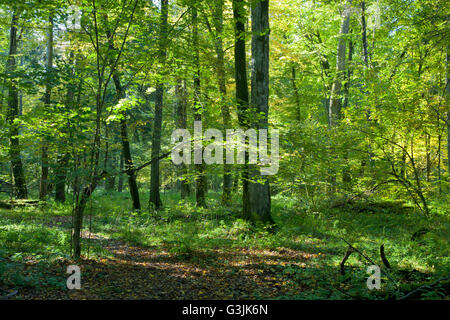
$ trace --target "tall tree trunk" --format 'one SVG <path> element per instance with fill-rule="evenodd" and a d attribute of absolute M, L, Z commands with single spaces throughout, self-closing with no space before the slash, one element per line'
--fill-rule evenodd
<path fill-rule="evenodd" d="M 65 194 L 67 167 L 70 155 L 63 148 L 59 148 L 59 151 L 57 157 L 57 165 L 55 171 L 56 180 L 55 185 L 55 201 L 63 203 L 66 199 Z M 70 111 L 73 109 L 75 89 L 74 58 L 75 56 L 72 50 L 69 55 L 69 64 L 71 67 L 69 72 L 69 76 L 70 80 L 67 86 L 67 91 L 65 104 L 66 110 Z M 70 136 L 70 140 L 73 142 L 72 131 L 71 129 Z M 77 103 L 79 106 L 80 93 L 78 91 L 78 99 Z M 69 119 L 67 124 L 70 129 L 71 125 L 70 120 Z M 77 88 L 81 91 L 81 85 Z"/>
<path fill-rule="evenodd" d="M 8 109 L 7 120 L 9 124 L 10 154 L 14 183 L 15 194 L 18 199 L 26 199 L 28 194 L 20 152 L 19 133 L 19 126 L 15 121 L 18 115 L 18 97 L 17 80 L 15 80 L 16 63 L 17 47 L 17 26 L 19 18 L 19 13 L 16 8 L 12 15 L 10 34 L 9 52 L 6 71 L 10 77 L 8 85 Z"/>
<path fill-rule="evenodd" d="M 56 179 L 55 184 L 55 201 L 58 202 L 64 203 L 66 199 L 65 193 L 66 179 L 66 174 L 68 162 L 68 155 L 67 153 L 65 154 L 58 154 L 57 163 L 57 167 L 55 171 L 55 175 Z"/>
<path fill-rule="evenodd" d="M 122 152 L 120 155 L 119 166 L 119 173 L 117 190 L 118 192 L 122 192 L 123 188 L 123 175 L 122 173 L 124 165 L 124 160 Z"/>
<path fill-rule="evenodd" d="M 113 163 L 114 165 L 116 162 L 116 153 L 111 151 L 110 150 L 110 155 L 108 158 L 107 164 L 108 172 L 113 171 L 114 169 Z M 106 184 L 105 186 L 106 190 L 110 191 L 114 190 L 115 186 L 115 182 L 116 178 L 115 175 L 110 175 L 106 180 Z"/>
<path fill-rule="evenodd" d="M 446 50 L 446 83 L 445 98 L 445 102 L 448 107 L 449 105 L 450 89 L 449 78 L 450 74 L 449 63 L 449 45 L 447 45 Z M 448 168 L 447 175 L 448 182 L 450 183 L 450 110 L 448 110 L 447 113 L 447 117 L 446 121 L 447 125 L 447 164 Z"/>
<path fill-rule="evenodd" d="M 430 182 L 431 169 L 431 158 L 430 147 L 430 143 L 431 137 L 429 133 L 425 133 L 425 138 L 426 156 L 426 181 L 429 182 Z"/>
<path fill-rule="evenodd" d="M 112 140 L 110 136 L 110 131 L 111 131 L 107 123 L 104 124 L 105 128 L 105 150 L 104 167 L 104 171 L 109 173 L 112 172 L 113 168 L 112 169 L 113 157 L 114 157 L 110 141 Z M 115 176 L 116 175 L 112 174 L 106 178 L 104 182 L 105 190 L 110 191 L 114 189 Z"/>
<path fill-rule="evenodd" d="M 49 24 L 47 36 L 47 56 L 46 85 L 44 97 L 44 113 L 50 112 L 50 111 L 52 84 L 53 55 L 53 18 L 51 15 L 49 18 Z M 41 152 L 41 174 L 39 194 L 39 199 L 44 200 L 48 192 L 48 186 L 49 162 L 47 139 L 44 135 L 42 144 L 43 143 Z"/>
<path fill-rule="evenodd" d="M 365 5 L 365 1 L 361 1 L 361 16 L 362 34 L 362 38 L 363 56 L 364 62 L 366 67 L 368 67 L 369 63 L 367 37 L 366 19 L 365 16 L 366 10 Z"/>
<path fill-rule="evenodd" d="M 336 74 L 331 89 L 329 107 L 329 115 L 328 117 L 330 129 L 336 126 L 340 118 L 342 103 L 342 85 L 345 75 L 346 59 L 345 55 L 346 51 L 346 41 L 345 36 L 349 33 L 350 17 L 351 13 L 350 8 L 352 0 L 347 0 L 342 17 L 336 56 Z M 336 187 L 336 172 L 332 167 L 329 171 L 331 189 L 329 193 L 334 194 Z M 333 148 L 330 149 L 330 154 L 334 153 Z"/>
<path fill-rule="evenodd" d="M 186 84 L 185 80 L 178 79 L 177 84 L 175 88 L 176 102 L 176 127 L 179 129 L 187 129 L 187 107 Z M 181 198 L 184 199 L 188 197 L 190 193 L 189 185 L 187 179 L 187 174 L 188 172 L 186 164 L 182 163 L 179 171 L 181 176 L 180 180 Z"/>
<path fill-rule="evenodd" d="M 141 210 L 141 206 L 140 201 L 139 192 L 136 180 L 136 173 L 133 169 L 134 167 L 132 158 L 127 125 L 127 115 L 125 110 L 121 111 L 120 124 L 120 133 L 125 169 L 127 173 L 128 179 L 129 190 L 132 201 L 133 210 Z M 116 91 L 117 101 L 119 101 L 125 97 L 125 91 L 121 84 L 119 72 L 115 69 L 112 76 Z M 107 31 L 107 36 L 109 44 L 109 49 L 115 51 L 113 36 L 108 29 Z M 110 57 L 110 63 L 112 67 L 114 63 L 114 60 Z M 104 18 L 107 20 L 107 17 Z"/>
<path fill-rule="evenodd" d="M 301 121 L 302 116 L 301 111 L 300 95 L 299 94 L 297 85 L 296 68 L 294 63 L 291 68 L 291 79 L 292 87 L 295 99 L 296 107 L 296 116 L 298 121 Z"/>
<path fill-rule="evenodd" d="M 213 22 L 215 30 L 215 35 L 210 28 L 210 30 L 215 38 L 215 42 L 214 45 L 217 58 L 216 69 L 221 101 L 221 110 L 224 135 L 226 129 L 230 127 L 231 120 L 230 116 L 230 112 L 226 97 L 227 96 L 226 83 L 225 67 L 223 43 L 223 12 L 224 0 L 219 0 L 214 3 Z M 232 180 L 231 165 L 226 164 L 226 147 L 224 147 L 223 183 L 222 198 L 222 204 L 227 206 L 231 205 Z"/>
<path fill-rule="evenodd" d="M 346 60 L 345 56 L 346 50 L 346 41 L 345 37 L 349 32 L 350 17 L 351 13 L 350 8 L 352 0 L 348 0 L 343 13 L 341 26 L 340 30 L 337 50 L 336 67 L 336 72 L 335 79 L 332 86 L 330 98 L 329 121 L 330 127 L 334 127 L 337 123 L 340 118 L 341 106 L 341 95 L 342 83 L 344 79 L 344 75 L 346 66 Z"/>
<path fill-rule="evenodd" d="M 349 93 L 350 85 L 352 74 L 352 70 L 350 64 L 352 60 L 353 52 L 353 42 L 349 39 L 349 43 L 348 64 L 349 64 L 346 76 L 344 88 L 344 96 L 343 109 L 347 108 L 349 103 Z M 348 152 L 347 149 L 344 153 L 345 166 L 342 173 L 342 179 L 345 187 L 347 188 L 350 186 L 351 180 L 351 176 L 350 169 L 348 163 Z"/>
<path fill-rule="evenodd" d="M 194 76 L 194 120 L 202 122 L 202 114 L 204 110 L 201 105 L 200 96 L 201 93 L 200 88 L 200 59 L 199 54 L 198 31 L 198 17 L 197 8 L 194 6 L 192 9 L 192 36 L 194 55 L 194 67 L 195 71 Z M 195 168 L 196 174 L 195 173 L 196 187 L 196 202 L 197 206 L 202 207 L 206 207 L 206 193 L 207 183 L 205 171 L 205 165 L 203 161 L 199 164 L 195 164 Z M 198 152 L 203 154 L 203 147 L 200 143 L 200 146 L 193 152 Z"/>
<path fill-rule="evenodd" d="M 249 105 L 249 97 L 247 75 L 246 47 L 245 40 L 245 24 L 247 16 L 243 0 L 233 0 L 233 13 L 234 19 L 235 41 L 234 51 L 235 59 L 235 70 L 236 92 L 236 99 L 239 123 L 242 128 L 246 128 L 249 126 L 247 118 L 248 117 L 247 113 Z M 243 198 L 243 216 L 246 218 L 250 218 L 249 196 L 248 189 L 248 154 L 246 151 L 245 158 L 245 162 L 242 172 Z"/>
<path fill-rule="evenodd" d="M 151 155 L 153 160 L 160 155 L 161 145 L 162 115 L 164 96 L 164 84 L 163 79 L 164 79 L 166 55 L 168 23 L 168 0 L 161 0 L 160 22 L 158 58 L 161 77 L 157 82 L 155 96 L 155 115 L 152 142 L 152 151 Z M 154 161 L 151 166 L 151 174 L 150 195 L 149 200 L 156 210 L 162 208 L 162 203 L 160 195 L 160 178 L 159 161 Z"/>
<path fill-rule="evenodd" d="M 141 210 L 139 192 L 136 180 L 136 172 L 132 170 L 134 168 L 132 159 L 127 126 L 126 111 L 122 111 L 122 115 L 120 121 L 120 132 L 124 162 L 124 166 L 127 173 L 129 189 L 132 200 L 133 210 Z M 124 96 L 123 88 L 121 85 L 119 76 L 116 71 L 113 76 L 113 80 L 115 84 L 118 100 L 122 99 Z"/>
<path fill-rule="evenodd" d="M 269 96 L 269 36 L 270 32 L 269 21 L 269 0 L 263 0 L 252 4 L 251 13 L 252 19 L 252 58 L 251 95 L 251 106 L 255 111 L 255 118 L 259 119 L 256 124 L 253 120 L 252 126 L 259 130 L 263 129 L 268 130 Z M 274 222 L 271 216 L 271 206 L 270 185 L 267 176 L 260 175 L 258 167 L 251 166 L 250 174 L 249 191 L 250 216 L 252 221 L 273 224 Z"/>

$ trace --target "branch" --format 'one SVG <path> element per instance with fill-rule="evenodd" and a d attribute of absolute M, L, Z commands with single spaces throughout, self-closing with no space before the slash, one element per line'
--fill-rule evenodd
<path fill-rule="evenodd" d="M 407 299 L 420 291 L 424 290 L 425 289 L 432 289 L 432 287 L 436 286 L 439 282 L 443 281 L 448 280 L 450 279 L 450 276 L 446 276 L 448 277 L 441 278 L 432 283 L 433 284 L 425 285 L 421 286 L 413 290 L 407 294 L 397 300 L 403 300 Z"/>
<path fill-rule="evenodd" d="M 358 249 L 352 245 L 346 240 L 344 238 L 340 237 L 340 239 L 347 243 L 349 246 L 349 248 L 351 248 L 356 252 L 360 254 L 361 256 L 374 265 L 378 266 L 381 269 L 379 270 L 383 270 L 382 268 L 371 259 Z M 398 287 L 398 286 L 395 280 L 385 271 L 384 270 L 384 274 L 393 282 L 396 287 Z"/>

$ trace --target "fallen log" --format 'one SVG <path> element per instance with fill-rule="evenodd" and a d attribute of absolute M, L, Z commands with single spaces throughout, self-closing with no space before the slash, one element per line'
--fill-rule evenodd
<path fill-rule="evenodd" d="M 12 209 L 16 207 L 36 206 L 39 205 L 40 201 L 38 200 L 28 200 L 22 199 L 24 200 L 0 200 L 0 208 L 8 209 Z"/>

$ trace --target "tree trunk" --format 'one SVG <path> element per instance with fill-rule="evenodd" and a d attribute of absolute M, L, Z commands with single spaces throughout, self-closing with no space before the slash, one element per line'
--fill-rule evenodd
<path fill-rule="evenodd" d="M 301 112 L 301 108 L 300 97 L 298 90 L 297 85 L 296 68 L 294 63 L 291 68 L 291 84 L 292 82 L 293 91 L 295 99 L 296 107 L 296 116 L 298 121 L 301 121 L 302 116 Z"/>
<path fill-rule="evenodd" d="M 124 163 L 123 159 L 123 155 L 121 152 L 120 156 L 119 165 L 119 172 L 120 170 L 118 181 L 118 186 L 117 190 L 118 192 L 122 192 L 123 188 L 123 174 L 121 172 L 123 171 Z"/>
<path fill-rule="evenodd" d="M 152 142 L 152 151 L 151 155 L 153 160 L 160 155 L 161 145 L 162 117 L 163 102 L 164 100 L 164 85 L 163 81 L 164 77 L 165 69 L 167 39 L 168 21 L 168 0 L 161 0 L 160 27 L 158 57 L 161 77 L 157 82 L 155 96 L 155 115 Z M 151 175 L 150 196 L 149 200 L 156 210 L 162 208 L 162 203 L 160 195 L 160 178 L 159 161 L 154 161 L 151 166 Z"/>
<path fill-rule="evenodd" d="M 246 47 L 245 40 L 245 31 L 246 13 L 243 0 L 233 0 L 233 14 L 234 18 L 235 40 L 234 52 L 235 56 L 235 70 L 236 92 L 236 99 L 239 123 L 242 128 L 248 128 L 247 112 L 249 105 L 249 99 L 247 75 Z M 248 154 L 246 151 L 245 156 L 245 163 L 242 170 L 243 200 L 243 217 L 250 219 L 248 185 Z"/>
<path fill-rule="evenodd" d="M 177 116 L 176 127 L 179 129 L 187 129 L 187 112 L 186 81 L 179 79 L 175 88 L 176 102 L 176 118 Z M 180 173 L 180 180 L 181 198 L 184 199 L 188 197 L 190 193 L 189 185 L 187 179 L 187 174 L 188 172 L 186 164 L 182 163 L 180 166 L 179 175 Z"/>
<path fill-rule="evenodd" d="M 364 62 L 366 67 L 368 67 L 369 62 L 368 59 L 368 51 L 367 36 L 367 32 L 365 14 L 365 1 L 362 1 L 361 4 L 361 15 L 362 35 L 363 55 Z"/>
<path fill-rule="evenodd" d="M 55 185 L 55 201 L 62 203 L 64 203 L 66 199 L 65 195 L 65 191 L 66 173 L 68 162 L 68 154 L 58 154 L 57 163 L 57 167 L 55 171 L 56 180 Z"/>
<path fill-rule="evenodd" d="M 431 160 L 430 145 L 430 141 L 431 139 L 430 134 L 426 133 L 425 136 L 426 157 L 426 181 L 429 182 L 430 182 L 431 169 Z"/>
<path fill-rule="evenodd" d="M 347 108 L 349 103 L 349 95 L 350 83 L 352 75 L 352 70 L 350 64 L 352 60 L 353 50 L 353 43 L 350 39 L 349 41 L 349 45 L 348 62 L 349 64 L 346 76 L 346 79 L 344 87 L 344 96 L 343 109 Z M 351 183 L 351 176 L 350 169 L 348 163 L 348 152 L 347 149 L 344 153 L 345 166 L 342 173 L 342 177 L 343 183 L 346 188 L 349 188 Z"/>
<path fill-rule="evenodd" d="M 447 173 L 447 177 L 449 184 L 450 182 L 450 110 L 448 110 L 447 113 L 447 164 L 448 168 Z M 449 47 L 447 44 L 446 61 L 446 83 L 445 98 L 445 102 L 448 107 L 449 104 L 450 89 L 449 78 L 450 73 L 449 66 Z"/>
<path fill-rule="evenodd" d="M 63 203 L 66 199 L 65 192 L 67 169 L 68 163 L 70 158 L 70 154 L 66 151 L 64 147 L 60 147 L 57 158 L 57 165 L 55 171 L 56 180 L 55 185 L 55 201 Z M 70 80 L 67 86 L 67 91 L 65 104 L 66 110 L 70 111 L 74 108 L 75 80 L 75 68 L 74 60 L 75 56 L 72 50 L 69 55 L 69 63 L 72 67 L 69 72 L 69 76 Z M 76 102 L 78 107 L 80 105 L 81 93 L 81 80 L 78 86 L 77 100 Z M 69 128 L 72 126 L 69 119 L 67 125 Z M 72 129 L 70 135 L 70 140 L 73 141 Z"/>
<path fill-rule="evenodd" d="M 351 13 L 350 8 L 352 0 L 347 0 L 342 17 L 336 56 L 336 74 L 331 88 L 328 119 L 329 121 L 329 129 L 336 127 L 341 116 L 342 85 L 345 75 L 345 65 L 346 59 L 345 55 L 346 51 L 346 41 L 345 36 L 349 33 L 350 17 Z M 331 189 L 330 190 L 330 194 L 334 194 L 336 190 L 336 171 L 331 167 L 329 171 Z M 333 154 L 335 152 L 332 147 L 329 154 Z"/>
<path fill-rule="evenodd" d="M 112 166 L 114 156 L 112 151 L 111 149 L 111 145 L 110 140 L 112 140 L 110 136 L 110 130 L 109 126 L 105 122 L 105 149 L 104 170 L 109 173 L 113 171 L 113 164 Z M 115 175 L 111 174 L 111 176 L 110 174 L 106 180 L 105 178 L 105 190 L 110 191 L 114 189 L 115 179 Z"/>
<path fill-rule="evenodd" d="M 352 0 L 348 0 L 343 12 L 342 20 L 339 37 L 337 50 L 336 67 L 336 72 L 335 79 L 332 86 L 330 98 L 329 121 L 330 127 L 334 127 L 337 123 L 340 118 L 341 106 L 341 95 L 342 83 L 344 79 L 344 75 L 346 64 L 346 60 L 345 56 L 346 50 L 346 41 L 345 37 L 349 32 L 350 17 L 351 13 L 350 8 Z"/>
<path fill-rule="evenodd" d="M 10 34 L 10 39 L 9 52 L 6 71 L 11 78 L 8 85 L 9 89 L 8 96 L 8 111 L 7 120 L 9 124 L 10 154 L 12 169 L 13 173 L 15 194 L 18 199 L 27 199 L 27 189 L 20 151 L 19 136 L 19 125 L 15 121 L 18 115 L 18 97 L 17 80 L 15 80 L 14 72 L 16 71 L 16 61 L 15 57 L 17 53 L 17 25 L 19 18 L 19 13 L 15 9 L 12 15 Z"/>
<path fill-rule="evenodd" d="M 136 172 L 132 170 L 134 168 L 131 154 L 131 150 L 128 133 L 127 122 L 127 117 L 126 112 L 124 109 L 121 113 L 120 122 L 120 135 L 121 139 L 124 162 L 125 169 L 127 173 L 128 177 L 128 182 L 130 194 L 132 200 L 133 210 L 141 210 L 139 192 L 136 180 Z M 119 101 L 125 97 L 124 87 L 122 87 L 119 74 L 117 70 L 113 70 L 113 76 L 112 76 L 116 91 L 117 101 Z M 115 50 L 112 36 L 109 30 L 107 30 L 107 36 L 110 50 Z M 111 57 L 110 62 L 112 67 L 114 62 Z"/>
<path fill-rule="evenodd" d="M 215 48 L 217 59 L 216 69 L 221 101 L 221 110 L 223 125 L 223 131 L 225 136 L 225 130 L 230 127 L 230 111 L 227 102 L 226 95 L 227 97 L 226 83 L 225 66 L 223 44 L 223 12 L 224 0 L 218 0 L 214 5 L 213 19 L 216 33 L 215 35 Z M 223 181 L 222 200 L 222 204 L 227 206 L 231 205 L 232 180 L 231 165 L 226 164 L 226 147 L 224 147 Z"/>
<path fill-rule="evenodd" d="M 252 125 L 258 130 L 263 129 L 268 129 L 269 95 L 269 36 L 270 32 L 269 21 L 269 0 L 264 0 L 253 4 L 251 9 L 252 23 L 252 58 L 251 97 L 251 106 L 256 111 L 255 118 L 260 118 L 258 122 L 253 121 Z M 252 221 L 273 224 L 274 222 L 271 216 L 271 206 L 270 185 L 267 176 L 260 175 L 259 168 L 255 166 L 251 166 L 250 174 L 249 191 L 250 216 Z"/>
<path fill-rule="evenodd" d="M 44 113 L 50 112 L 51 96 L 52 86 L 51 84 L 52 80 L 53 58 L 53 18 L 51 15 L 49 18 L 49 24 L 47 38 L 47 56 L 46 85 L 44 97 Z M 49 166 L 48 161 L 49 161 L 47 140 L 45 136 L 43 138 L 43 143 L 41 152 L 41 174 L 39 194 L 39 199 L 44 200 L 48 192 L 48 182 Z"/>
<path fill-rule="evenodd" d="M 140 200 L 139 196 L 139 192 L 136 180 L 136 173 L 132 169 L 134 168 L 131 154 L 131 150 L 129 141 L 127 125 L 126 118 L 126 113 L 127 112 L 123 111 L 120 121 L 120 133 L 121 138 L 123 153 L 124 164 L 128 177 L 128 182 L 130 194 L 134 210 L 141 210 Z M 123 96 L 123 89 L 120 83 L 120 79 L 116 71 L 113 78 L 115 84 L 118 97 L 119 101 Z"/>
<path fill-rule="evenodd" d="M 115 186 L 115 179 L 116 179 L 115 175 L 110 175 L 106 180 L 106 184 L 105 186 L 106 190 L 110 191 L 114 190 Z M 116 161 L 116 152 L 112 153 L 110 150 L 110 155 L 108 158 L 107 167 L 109 172 L 114 170 L 114 166 L 113 165 Z"/>
<path fill-rule="evenodd" d="M 194 55 L 194 67 L 195 71 L 194 78 L 194 120 L 202 122 L 202 114 L 204 110 L 201 105 L 200 96 L 200 68 L 198 34 L 198 17 L 197 8 L 193 6 L 192 11 L 192 36 Z M 205 165 L 203 161 L 199 164 L 195 164 L 196 176 L 195 174 L 196 186 L 196 203 L 198 207 L 206 207 L 206 193 L 207 183 L 205 171 Z M 194 150 L 194 152 L 201 152 L 203 155 L 203 147 L 204 146 L 200 145 L 199 150 Z"/>

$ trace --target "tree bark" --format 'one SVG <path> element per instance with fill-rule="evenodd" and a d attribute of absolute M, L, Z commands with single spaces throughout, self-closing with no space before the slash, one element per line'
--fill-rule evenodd
<path fill-rule="evenodd" d="M 200 83 L 200 59 L 199 54 L 198 31 L 198 17 L 197 8 L 193 6 L 192 11 L 192 36 L 194 55 L 194 67 L 195 71 L 194 78 L 194 121 L 202 121 L 202 114 L 204 110 L 201 105 L 200 96 L 201 92 Z M 195 174 L 196 186 L 196 203 L 198 207 L 206 207 L 206 193 L 207 183 L 205 171 L 205 165 L 203 160 L 201 164 L 195 164 L 196 176 Z M 201 146 L 200 152 L 203 153 L 203 147 Z"/>
<path fill-rule="evenodd" d="M 11 77 L 8 84 L 8 109 L 7 120 L 9 124 L 10 154 L 12 169 L 13 173 L 15 194 L 18 199 L 26 199 L 28 195 L 24 172 L 22 163 L 19 139 L 19 126 L 15 121 L 18 115 L 18 97 L 17 80 L 15 80 L 16 65 L 17 45 L 18 40 L 17 37 L 17 25 L 19 18 L 19 13 L 16 8 L 13 12 L 10 31 L 10 39 L 8 60 L 6 69 L 9 77 Z"/>
<path fill-rule="evenodd" d="M 342 85 L 345 75 L 346 59 L 345 55 L 346 51 L 346 41 L 345 36 L 349 33 L 350 17 L 351 13 L 350 8 L 352 0 L 347 0 L 342 16 L 342 20 L 339 35 L 336 58 L 336 74 L 331 88 L 328 118 L 329 122 L 328 124 L 330 129 L 337 126 L 341 116 L 342 98 Z M 330 190 L 331 196 L 336 190 L 336 173 L 334 169 L 330 167 L 329 172 L 331 189 Z M 333 154 L 333 148 L 332 147 L 329 154 Z"/>
<path fill-rule="evenodd" d="M 252 126 L 259 130 L 264 129 L 268 130 L 269 96 L 269 36 L 270 32 L 269 21 L 269 0 L 263 0 L 252 4 L 251 12 L 252 20 L 252 61 L 251 92 L 251 107 L 254 109 L 257 122 L 253 121 Z M 250 217 L 253 222 L 258 222 L 274 224 L 271 214 L 271 206 L 270 185 L 267 176 L 260 175 L 259 168 L 255 166 L 251 166 L 250 174 L 249 191 Z"/>
<path fill-rule="evenodd" d="M 236 99 L 239 123 L 242 128 L 248 128 L 247 112 L 249 105 L 249 97 L 247 75 L 246 47 L 245 40 L 245 29 L 246 13 L 243 0 L 233 0 L 233 13 L 234 19 L 235 41 L 234 51 L 235 59 L 235 71 L 236 93 Z M 245 163 L 242 170 L 243 201 L 243 216 L 248 219 L 250 218 L 249 196 L 248 189 L 248 154 L 246 151 L 245 158 Z"/>
<path fill-rule="evenodd" d="M 125 168 L 127 173 L 128 179 L 129 190 L 132 201 L 133 210 L 141 210 L 141 206 L 140 201 L 139 192 L 136 180 L 136 173 L 132 170 L 134 167 L 132 158 L 127 125 L 127 115 L 125 110 L 121 111 L 120 124 L 120 133 L 122 148 L 124 163 Z M 125 97 L 125 91 L 121 83 L 120 79 L 119 72 L 115 69 L 112 76 L 116 91 L 117 101 L 119 101 Z M 113 36 L 108 29 L 107 32 L 107 36 L 109 44 L 109 49 L 114 51 L 115 49 L 113 40 Z M 114 62 L 111 57 L 110 62 L 112 67 Z M 106 16 L 104 20 L 107 20 Z"/>
<path fill-rule="evenodd" d="M 449 79 L 450 72 L 449 65 L 449 45 L 447 45 L 446 50 L 446 83 L 445 98 L 445 102 L 448 107 L 449 105 L 450 88 Z M 446 119 L 447 127 L 447 167 L 448 165 L 447 176 L 448 181 L 450 184 L 450 110 L 448 110 L 447 113 L 447 121 Z"/>
<path fill-rule="evenodd" d="M 55 185 L 55 201 L 63 203 L 66 199 L 65 192 L 66 180 L 67 168 L 70 156 L 69 153 L 64 150 L 64 147 L 60 147 L 57 157 L 57 165 L 55 171 L 56 180 Z M 70 80 L 67 86 L 67 91 L 65 104 L 66 110 L 70 111 L 73 109 L 74 105 L 75 84 L 74 61 L 75 56 L 72 50 L 69 55 L 69 61 L 70 67 L 69 76 Z M 78 88 L 79 91 L 77 96 L 78 98 L 77 105 L 79 105 L 81 94 L 80 96 L 81 88 L 81 82 Z M 67 127 L 71 127 L 70 119 L 68 120 Z M 70 137 L 71 141 L 73 141 L 72 132 L 71 130 Z"/>
<path fill-rule="evenodd" d="M 223 131 L 225 136 L 225 130 L 230 127 L 231 120 L 229 107 L 226 98 L 227 95 L 226 84 L 225 65 L 223 43 L 223 12 L 224 0 L 219 0 L 214 3 L 213 14 L 213 22 L 215 30 L 215 35 L 210 28 L 210 31 L 215 38 L 214 46 L 217 58 L 216 69 L 221 102 L 221 110 L 223 125 Z M 223 183 L 222 196 L 222 204 L 227 206 L 231 205 L 232 180 L 231 165 L 226 164 L 226 147 L 224 147 Z"/>
<path fill-rule="evenodd" d="M 334 127 L 337 123 L 340 118 L 341 106 L 341 95 L 342 83 L 344 79 L 344 75 L 346 64 L 346 60 L 345 56 L 346 50 L 346 41 L 345 37 L 349 32 L 350 16 L 351 14 L 350 7 L 352 3 L 352 0 L 348 0 L 343 13 L 341 26 L 340 30 L 337 50 L 336 67 L 336 72 L 335 79 L 332 86 L 330 98 L 329 117 L 329 123 L 330 127 Z"/>
<path fill-rule="evenodd" d="M 44 97 L 44 113 L 50 112 L 52 85 L 53 54 L 53 18 L 51 15 L 49 18 L 49 24 L 47 38 L 47 60 L 46 81 L 46 85 Z M 47 140 L 45 136 L 42 138 L 43 142 L 41 153 L 41 174 L 39 194 L 39 197 L 42 201 L 46 198 L 48 191 L 49 160 Z"/>
<path fill-rule="evenodd" d="M 296 107 L 296 116 L 298 121 L 301 121 L 302 117 L 301 110 L 300 96 L 298 90 L 297 84 L 296 69 L 295 64 L 293 64 L 291 68 L 291 79 L 292 87 L 295 99 Z"/>
<path fill-rule="evenodd" d="M 136 180 L 136 173 L 132 170 L 134 167 L 132 158 L 131 153 L 131 149 L 129 141 L 127 125 L 126 117 L 126 113 L 124 110 L 120 119 L 120 133 L 123 153 L 124 165 L 127 172 L 130 195 L 132 199 L 133 209 L 136 210 L 141 210 L 139 192 Z M 116 71 L 113 76 L 113 80 L 115 84 L 118 100 L 122 99 L 124 95 L 123 88 L 121 85 L 119 76 Z"/>
<path fill-rule="evenodd" d="M 118 181 L 118 185 L 117 190 L 118 192 L 122 192 L 123 188 L 123 174 L 121 173 L 119 175 Z M 120 172 L 124 171 L 123 170 L 124 164 L 123 158 L 123 154 L 121 152 L 120 157 L 119 164 L 119 168 Z"/>
<path fill-rule="evenodd" d="M 177 84 L 175 88 L 176 102 L 176 127 L 179 129 L 187 129 L 187 108 L 186 85 L 186 81 L 184 80 L 178 79 Z M 179 175 L 180 173 L 180 180 L 181 198 L 184 199 L 188 197 L 190 193 L 190 190 L 187 178 L 187 174 L 188 172 L 186 164 L 182 163 L 180 166 Z"/>
<path fill-rule="evenodd" d="M 151 155 L 154 159 L 159 156 L 161 148 L 162 115 L 164 96 L 164 84 L 163 82 L 166 57 L 167 53 L 166 54 L 168 23 L 168 0 L 161 0 L 160 26 L 158 57 L 160 65 L 160 78 L 157 82 L 155 96 L 155 115 L 152 142 L 152 151 Z M 160 195 L 160 178 L 159 161 L 152 162 L 151 169 L 150 202 L 157 210 L 162 207 L 162 203 Z"/>
<path fill-rule="evenodd" d="M 353 52 L 353 42 L 349 39 L 349 43 L 348 62 L 349 64 L 346 76 L 344 88 L 344 96 L 343 109 L 347 108 L 349 104 L 349 95 L 350 83 L 352 75 L 352 70 L 350 64 L 352 60 Z M 342 178 L 344 186 L 347 188 L 350 186 L 351 182 L 351 176 L 350 169 L 348 163 L 348 152 L 347 149 L 344 153 L 345 166 L 342 173 Z"/>

